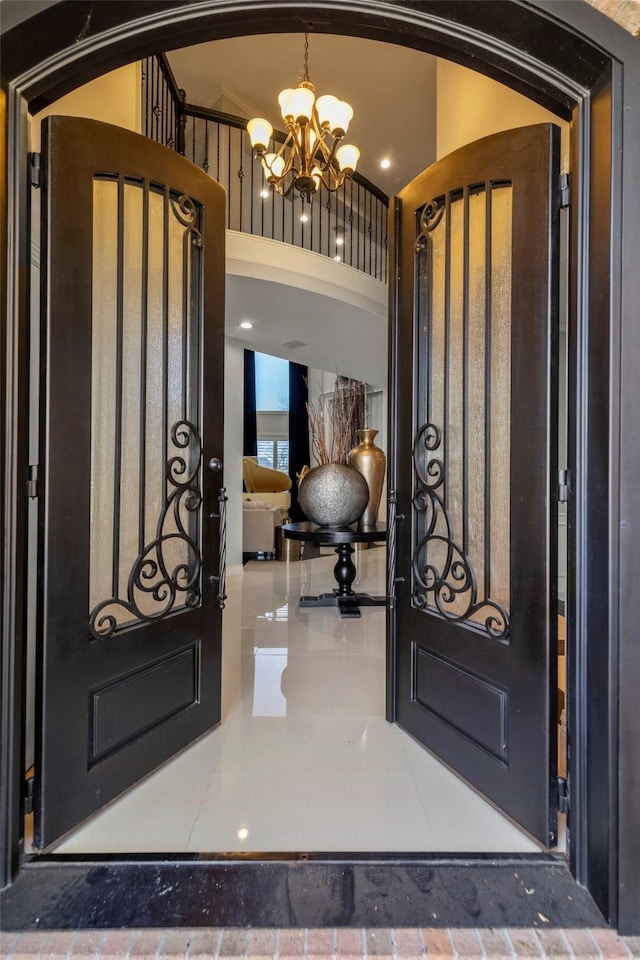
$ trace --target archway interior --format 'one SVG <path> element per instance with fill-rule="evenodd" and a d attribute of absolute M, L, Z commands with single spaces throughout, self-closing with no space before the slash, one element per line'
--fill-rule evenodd
<path fill-rule="evenodd" d="M 366 609 L 360 622 L 340 622 L 333 611 L 298 611 L 295 603 L 298 594 L 323 591 L 333 563 L 331 555 L 291 564 L 255 560 L 229 581 L 230 599 L 225 616 L 224 720 L 221 727 L 95 818 L 60 845 L 58 852 L 250 850 L 529 851 L 540 848 L 384 718 L 385 621 L 383 610 Z M 550 120 L 563 125 L 563 166 L 568 169 L 568 127 L 559 117 L 500 84 L 446 60 L 372 40 L 322 34 L 311 37 L 311 73 L 319 92 L 331 92 L 354 103 L 353 137 L 363 152 L 362 172 L 391 196 L 432 162 L 466 142 L 514 126 Z M 190 102 L 237 115 L 267 115 L 277 125 L 277 92 L 299 80 L 301 35 L 278 34 L 221 40 L 169 53 L 171 65 Z M 77 89 L 30 119 L 31 149 L 38 149 L 39 125 L 45 115 L 59 113 L 90 117 L 141 131 L 140 64 L 133 63 Z M 241 352 L 257 335 L 260 349 L 292 360 L 278 328 L 278 341 L 269 342 L 269 316 L 258 317 L 258 333 L 238 333 L 240 313 L 227 313 L 227 364 L 238 364 Z M 384 549 L 362 551 L 358 561 L 360 589 L 384 594 Z M 224 460 L 232 474 L 241 460 L 237 429 L 228 429 Z M 33 710 L 35 611 L 30 603 L 30 716 Z M 237 417 L 241 395 L 228 387 L 225 417 Z M 291 317 L 291 340 L 300 338 L 300 313 Z M 377 375 L 370 381 L 386 402 L 386 383 Z M 240 565 L 238 536 L 230 565 Z M 321 376 L 333 375 L 326 363 L 315 366 Z M 32 424 L 31 441 L 37 450 L 37 424 Z M 236 506 L 236 530 L 241 530 L 241 506 Z M 27 725 L 28 756 L 34 733 Z M 380 358 L 371 356 L 371 367 L 379 371 Z M 35 518 L 31 518 L 31 546 L 35 541 Z M 392 162 L 385 171 L 378 164 L 389 156 Z M 37 285 L 37 259 L 34 255 L 34 290 Z M 566 428 L 560 427 L 561 444 L 566 444 Z M 336 357 L 346 354 L 336 341 Z M 34 234 L 39 211 L 34 203 Z M 34 312 L 33 332 L 36 337 L 38 318 Z M 304 361 L 314 368 L 312 353 Z"/>

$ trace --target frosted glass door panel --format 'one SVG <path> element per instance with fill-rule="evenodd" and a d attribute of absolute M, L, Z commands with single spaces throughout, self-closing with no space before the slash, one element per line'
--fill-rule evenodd
<path fill-rule="evenodd" d="M 200 443 L 199 277 L 200 237 L 197 208 L 191 200 L 152 183 L 119 177 L 94 179 L 94 250 L 92 327 L 91 482 L 89 629 L 94 640 L 109 636 L 119 629 L 200 604 L 201 536 Z"/>
<path fill-rule="evenodd" d="M 509 638 L 511 326 L 511 185 L 477 184 L 435 199 L 416 214 L 416 241 L 415 340 L 417 348 L 413 515 L 412 602 L 414 608 L 468 625 L 506 643 Z"/>

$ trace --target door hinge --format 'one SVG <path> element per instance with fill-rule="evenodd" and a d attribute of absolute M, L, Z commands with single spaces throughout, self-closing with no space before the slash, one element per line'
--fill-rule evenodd
<path fill-rule="evenodd" d="M 27 492 L 27 497 L 30 499 L 37 499 L 38 495 L 38 464 L 31 464 L 28 469 Z"/>
<path fill-rule="evenodd" d="M 29 154 L 29 181 L 30 185 L 37 188 L 41 188 L 42 184 L 41 153 L 33 152 Z"/>
<path fill-rule="evenodd" d="M 568 493 L 569 477 L 567 469 L 560 469 L 558 472 L 558 502 L 562 503 L 566 503 L 568 499 Z"/>
<path fill-rule="evenodd" d="M 572 175 L 569 173 L 564 173 L 560 175 L 560 208 L 566 208 L 570 206 L 572 201 Z"/>
<path fill-rule="evenodd" d="M 24 805 L 23 810 L 24 814 L 29 814 L 33 812 L 34 806 L 34 776 L 25 778 L 23 790 L 23 801 Z"/>
<path fill-rule="evenodd" d="M 560 813 L 568 814 L 570 803 L 569 786 L 566 778 L 562 776 L 557 776 L 558 794 L 558 809 Z"/>

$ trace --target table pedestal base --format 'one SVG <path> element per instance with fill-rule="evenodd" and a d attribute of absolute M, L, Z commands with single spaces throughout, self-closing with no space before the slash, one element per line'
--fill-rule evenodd
<path fill-rule="evenodd" d="M 341 618 L 360 618 L 360 606 L 377 605 L 386 605 L 386 597 L 373 597 L 367 594 L 354 593 L 351 586 L 356 576 L 356 568 L 351 558 L 354 552 L 353 547 L 348 543 L 338 544 L 335 550 L 338 560 L 334 568 L 334 574 L 338 587 L 330 593 L 325 593 L 315 596 L 301 596 L 300 601 L 300 608 L 311 607 L 338 606 Z"/>
<path fill-rule="evenodd" d="M 330 593 L 324 593 L 316 596 L 310 595 L 301 596 L 299 603 L 300 608 L 324 607 L 338 607 L 340 616 L 344 618 L 360 618 L 360 606 L 386 606 L 386 597 L 353 592 L 346 596 L 341 596 L 336 589 Z"/>

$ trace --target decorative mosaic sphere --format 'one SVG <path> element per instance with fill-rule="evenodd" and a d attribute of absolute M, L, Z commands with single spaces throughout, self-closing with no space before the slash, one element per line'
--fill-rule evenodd
<path fill-rule="evenodd" d="M 324 464 L 310 470 L 305 476 L 299 488 L 299 504 L 308 519 L 320 525 L 341 527 L 350 525 L 361 517 L 368 503 L 369 497 L 369 490 L 366 480 L 355 468 L 341 464 Z"/>

